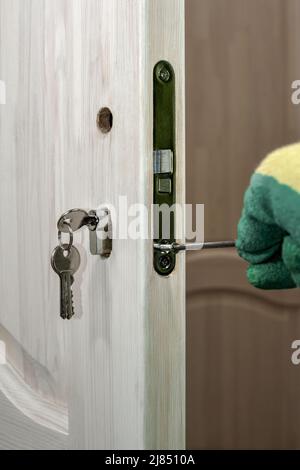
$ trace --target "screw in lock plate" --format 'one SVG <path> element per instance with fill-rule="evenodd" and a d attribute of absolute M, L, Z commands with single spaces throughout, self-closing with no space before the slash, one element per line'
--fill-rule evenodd
<path fill-rule="evenodd" d="M 166 64 L 164 62 L 159 69 L 158 72 L 158 78 L 162 81 L 166 83 L 170 81 L 171 77 L 171 73 L 168 68 Z"/>
<path fill-rule="evenodd" d="M 171 264 L 172 261 L 170 256 L 168 255 L 162 255 L 159 261 L 160 265 L 160 266 L 162 269 L 167 270 L 170 268 Z"/>
<path fill-rule="evenodd" d="M 155 250 L 155 264 L 157 267 L 157 271 L 162 275 L 166 276 L 170 274 L 173 270 L 175 266 L 175 255 L 173 252 L 169 251 L 160 252 L 157 250 Z"/>

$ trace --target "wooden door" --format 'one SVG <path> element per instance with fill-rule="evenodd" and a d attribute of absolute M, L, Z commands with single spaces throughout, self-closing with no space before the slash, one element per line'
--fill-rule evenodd
<path fill-rule="evenodd" d="M 178 258 L 176 271 L 169 277 L 160 277 L 154 270 L 152 241 L 114 238 L 111 257 L 105 260 L 90 254 L 87 230 L 76 234 L 75 240 L 82 257 L 81 267 L 75 278 L 74 288 L 75 318 L 64 322 L 59 316 L 59 281 L 49 264 L 51 253 L 57 242 L 56 222 L 61 214 L 72 208 L 94 209 L 105 202 L 117 207 L 119 196 L 127 196 L 128 204 L 144 203 L 149 209 L 153 198 L 152 182 L 153 120 L 153 68 L 160 59 L 168 60 L 174 67 L 176 78 L 177 201 L 184 202 L 184 2 L 179 0 L 0 0 L 0 75 L 2 93 L 5 85 L 6 99 L 0 103 L 0 344 L 2 355 L 0 370 L 0 449 L 96 449 L 183 448 L 185 444 L 185 257 Z M 96 124 L 97 112 L 106 106 L 112 111 L 113 127 L 109 133 L 101 133 Z"/>
<path fill-rule="evenodd" d="M 235 239 L 245 190 L 252 172 L 266 153 L 279 146 L 300 140 L 300 108 L 291 103 L 291 83 L 299 77 L 299 32 L 300 2 L 296 0 L 189 0 L 186 4 L 187 103 L 187 201 L 195 203 L 205 203 L 205 235 L 207 240 Z M 245 273 L 246 265 L 232 249 L 190 254 L 187 264 L 187 445 L 191 448 L 300 448 L 300 408 L 299 404 L 300 370 L 291 363 L 291 343 L 300 337 L 300 290 L 273 292 L 259 291 L 248 285 Z"/>

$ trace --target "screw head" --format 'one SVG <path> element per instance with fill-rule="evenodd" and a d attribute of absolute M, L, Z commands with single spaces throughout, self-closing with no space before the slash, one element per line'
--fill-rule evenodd
<path fill-rule="evenodd" d="M 165 270 L 167 270 L 171 267 L 172 261 L 171 257 L 168 255 L 164 255 L 160 257 L 159 262 L 161 268 Z"/>
<path fill-rule="evenodd" d="M 159 79 L 166 83 L 169 82 L 170 78 L 171 78 L 171 74 L 167 67 L 165 66 L 164 66 L 160 69 L 159 74 Z"/>

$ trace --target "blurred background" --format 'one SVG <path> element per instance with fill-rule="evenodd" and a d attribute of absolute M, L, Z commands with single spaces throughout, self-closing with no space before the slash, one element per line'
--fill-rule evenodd
<path fill-rule="evenodd" d="M 300 78 L 300 0 L 186 0 L 187 158 L 187 203 L 205 203 L 205 237 L 207 241 L 235 238 L 243 200 L 243 195 L 253 171 L 260 160 L 273 148 L 300 140 L 300 107 L 291 103 L 291 83 Z M 300 337 L 300 290 L 269 292 L 256 290 L 247 284 L 245 272 L 246 266 L 233 249 L 193 252 L 187 260 L 187 446 L 194 449 L 229 448 L 270 448 L 279 449 L 300 447 L 300 368 L 291 364 L 291 343 Z"/>

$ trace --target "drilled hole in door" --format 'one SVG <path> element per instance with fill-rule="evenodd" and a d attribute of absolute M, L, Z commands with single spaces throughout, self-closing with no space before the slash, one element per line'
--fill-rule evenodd
<path fill-rule="evenodd" d="M 105 107 L 101 108 L 97 116 L 97 125 L 101 132 L 105 134 L 109 132 L 112 128 L 113 124 L 113 116 L 111 111 L 108 107 Z"/>

